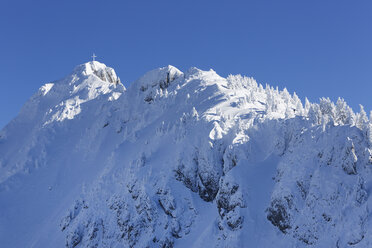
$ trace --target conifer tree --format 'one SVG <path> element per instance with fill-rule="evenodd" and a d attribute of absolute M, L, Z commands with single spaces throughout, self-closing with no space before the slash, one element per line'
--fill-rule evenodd
<path fill-rule="evenodd" d="M 360 106 L 360 111 L 357 115 L 355 126 L 360 129 L 363 130 L 366 128 L 369 121 L 368 122 L 368 118 L 363 106 L 362 105 L 358 105 Z"/>
<path fill-rule="evenodd" d="M 335 122 L 338 125 L 346 125 L 350 124 L 350 126 L 353 122 L 354 116 L 354 114 L 352 110 L 347 104 L 344 99 L 340 98 L 339 97 L 336 103 Z"/>

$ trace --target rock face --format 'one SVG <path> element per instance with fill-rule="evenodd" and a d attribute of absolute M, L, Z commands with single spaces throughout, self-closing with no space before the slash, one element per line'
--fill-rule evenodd
<path fill-rule="evenodd" d="M 78 66 L 72 73 L 62 80 L 46 84 L 25 104 L 19 115 L 0 132 L 0 243 L 8 247 L 49 247 L 51 243 L 58 247 L 372 247 L 371 206 L 372 126 L 363 109 L 355 114 L 341 98 L 335 104 L 323 97 L 318 104 L 305 101 L 305 106 L 295 94 L 257 84 L 254 79 L 238 75 L 222 78 L 212 70 L 206 72 L 193 67 L 184 73 L 174 67 L 169 66 L 150 71 L 126 88 L 121 83 L 113 69 L 95 61 Z"/>
<path fill-rule="evenodd" d="M 281 162 L 278 166 L 277 182 L 273 192 L 271 204 L 267 211 L 269 220 L 284 233 L 289 234 L 308 245 L 337 244 L 341 247 L 346 247 L 351 244 L 356 245 L 361 242 L 363 247 L 370 243 L 368 239 L 364 242 L 368 228 L 369 213 L 367 199 L 366 182 L 365 177 L 371 172 L 368 163 L 368 157 L 371 151 L 366 143 L 362 133 L 357 128 L 343 127 L 333 127 L 327 132 L 320 131 L 315 128 L 312 132 L 317 138 L 313 139 L 304 135 L 296 135 L 290 146 L 292 155 L 285 154 Z M 296 156 L 292 154 L 304 154 L 305 156 Z M 337 233 L 344 233 L 343 237 Z M 352 219 L 357 220 L 350 223 Z M 352 231 L 349 227 L 353 226 Z"/>

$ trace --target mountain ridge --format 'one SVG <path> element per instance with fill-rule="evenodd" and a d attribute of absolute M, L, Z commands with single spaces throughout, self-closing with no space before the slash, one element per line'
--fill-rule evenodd
<path fill-rule="evenodd" d="M 113 69 L 95 61 L 78 66 L 70 75 L 60 81 L 42 86 L 26 105 L 18 117 L 0 132 L 0 207 L 3 211 L 0 215 L 0 241 L 13 247 L 46 247 L 52 243 L 60 247 L 115 247 L 119 246 L 142 247 L 202 247 L 206 245 L 218 247 L 270 246 L 327 247 L 366 247 L 371 244 L 371 201 L 372 125 L 362 107 L 360 113 L 354 113 L 341 98 L 335 104 L 327 98 L 322 98 L 319 103 L 310 103 L 306 98 L 304 106 L 295 93 L 259 84 L 252 78 L 231 75 L 224 79 L 212 70 L 206 72 L 193 67 L 184 73 L 171 65 L 150 71 L 126 88 L 122 84 Z M 26 234 L 24 240 L 17 240 L 16 236 L 21 232 Z"/>

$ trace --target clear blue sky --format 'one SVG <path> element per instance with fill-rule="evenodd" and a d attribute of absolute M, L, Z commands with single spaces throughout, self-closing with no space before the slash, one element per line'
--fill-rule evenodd
<path fill-rule="evenodd" d="M 126 86 L 147 71 L 152 69 L 170 64 L 184 71 L 193 65 L 202 69 L 212 68 L 223 77 L 229 74 L 241 74 L 254 77 L 261 83 L 267 83 L 280 88 L 287 87 L 290 92 L 295 91 L 303 101 L 306 95 L 311 101 L 316 101 L 323 96 L 328 96 L 335 101 L 340 95 L 358 112 L 360 102 L 369 112 L 372 107 L 372 0 L 347 1 L 343 0 L 331 1 L 318 0 L 312 1 L 294 0 L 218 1 L 169 1 L 119 1 L 69 0 L 59 1 L 50 0 L 40 1 L 2 0 L 0 6 L 0 128 L 16 116 L 22 105 L 42 84 L 61 78 L 67 74 L 77 65 L 88 61 L 94 51 L 98 56 L 98 60 L 114 68 Z"/>

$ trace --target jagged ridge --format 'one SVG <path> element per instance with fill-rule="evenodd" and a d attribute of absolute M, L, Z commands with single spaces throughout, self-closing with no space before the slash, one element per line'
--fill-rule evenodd
<path fill-rule="evenodd" d="M 30 239 L 12 240 L 10 235 L 1 235 L 0 239 L 14 247 L 28 246 L 32 243 L 42 247 L 54 240 L 69 247 L 114 247 L 119 245 L 137 247 L 208 246 L 245 246 L 249 244 L 254 247 L 276 246 L 319 247 L 345 246 L 366 247 L 371 244 L 368 206 L 372 203 L 369 196 L 371 162 L 372 126 L 363 109 L 356 115 L 341 98 L 335 104 L 325 97 L 317 104 L 305 100 L 305 106 L 295 94 L 290 95 L 286 89 L 280 91 L 269 86 L 264 87 L 251 78 L 239 76 L 220 77 L 213 70 L 205 71 L 193 68 L 184 73 L 171 66 L 151 71 L 125 89 L 113 70 L 95 61 L 77 67 L 72 74 L 60 81 L 45 85 L 26 104 L 19 116 L 2 131 L 0 141 L 0 163 L 2 172 L 0 197 L 6 204 L 3 210 L 14 223 L 20 223 L 22 217 L 30 219 L 30 228 L 40 219 L 50 221 L 38 227 L 38 234 L 28 231 Z M 25 213 L 19 217 L 9 212 L 11 208 L 22 208 L 15 202 L 22 197 L 29 206 L 37 209 L 32 215 Z M 16 135 L 22 131 L 22 126 L 28 126 L 33 130 L 25 135 Z M 17 225 L 7 233 L 22 231 Z M 38 203 L 32 199 L 36 194 L 40 198 Z M 348 225 L 353 226 L 353 232 L 349 231 Z M 6 220 L 1 225 L 10 225 Z M 345 212 L 345 205 L 350 211 Z"/>

